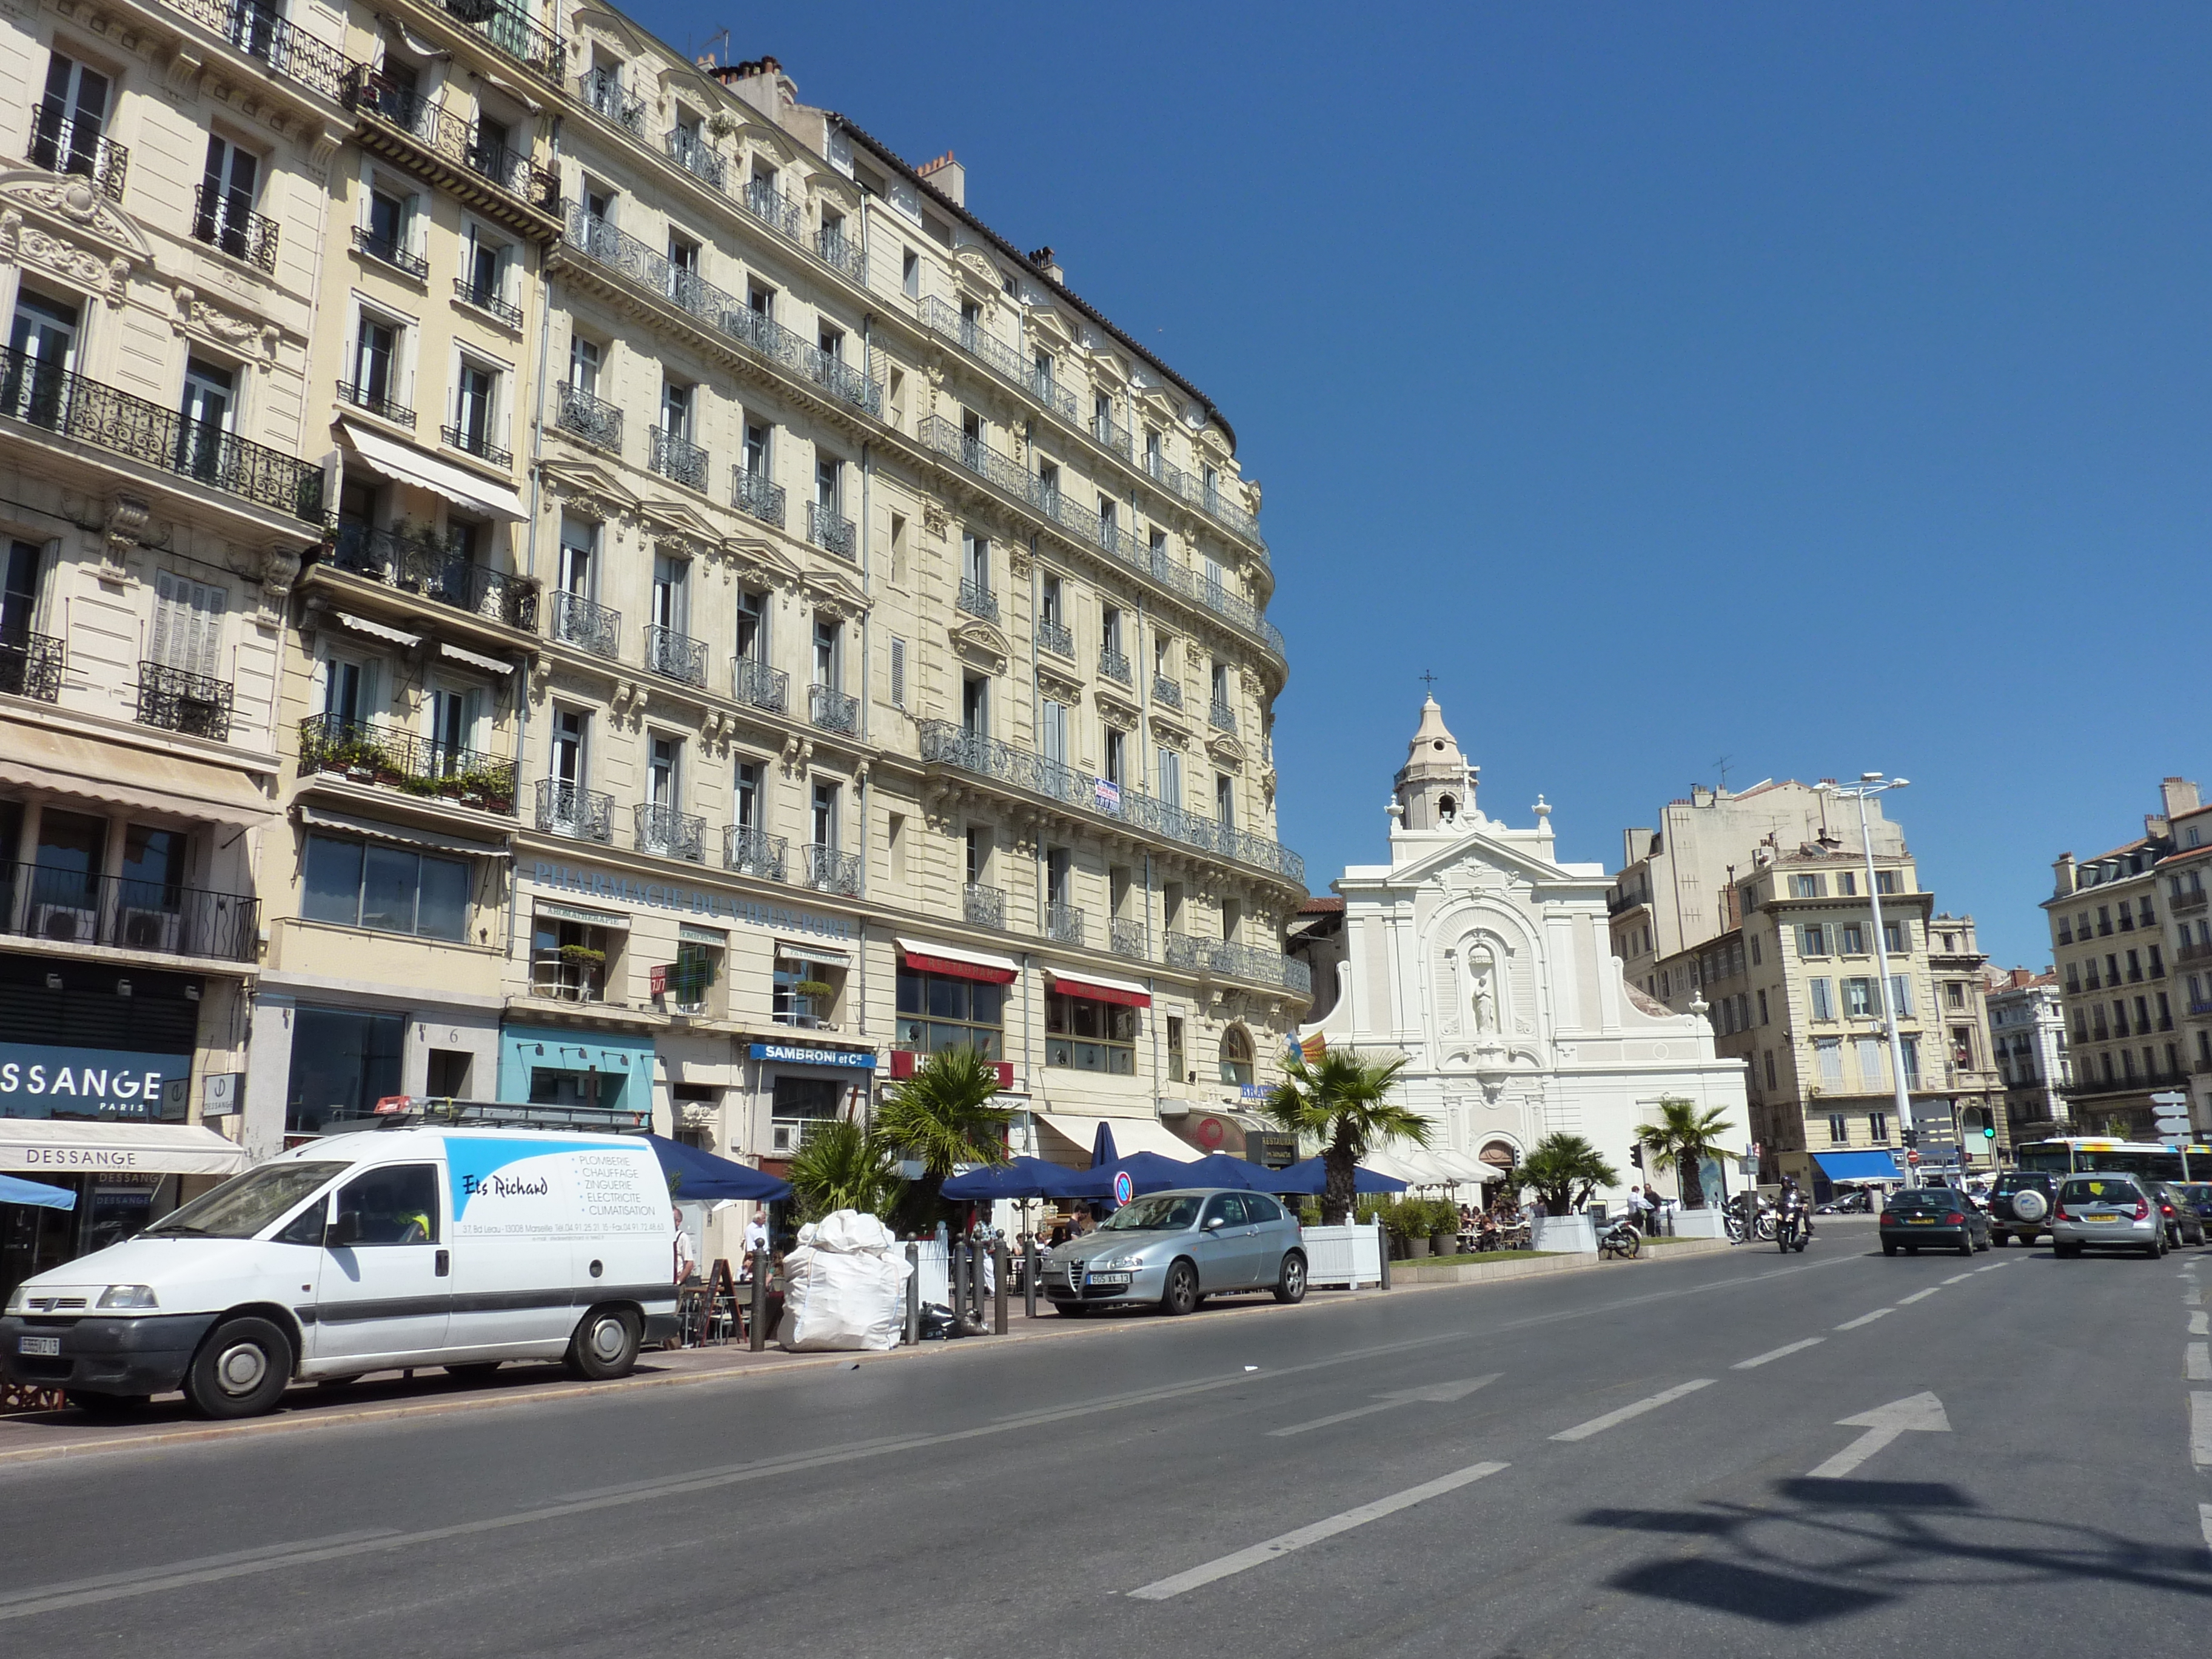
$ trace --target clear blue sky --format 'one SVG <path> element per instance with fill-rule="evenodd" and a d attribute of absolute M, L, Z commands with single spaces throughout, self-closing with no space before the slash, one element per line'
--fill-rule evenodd
<path fill-rule="evenodd" d="M 650 3 L 638 15 L 679 46 L 731 24 L 732 57 L 776 54 L 800 88 L 919 161 L 950 147 L 967 167 L 968 205 L 1013 242 L 1056 247 L 1072 286 L 1159 351 L 1228 412 L 1264 501 L 1292 670 L 1278 722 L 1281 828 L 1320 892 L 1344 864 L 1381 858 L 1386 797 L 1430 669 L 1492 815 L 1523 823 L 1540 790 L 1554 805 L 1564 856 L 1618 864 L 1619 834 L 1729 761 L 1729 783 L 1882 769 L 1915 779 L 1895 810 L 1944 908 L 1973 912 L 1997 961 L 2044 963 L 2050 860 L 2128 839 L 2168 772 L 2212 781 L 2203 662 L 2212 592 L 2206 577 L 2212 9 L 2199 5 L 1513 6 L 848 6 L 715 13 Z"/>

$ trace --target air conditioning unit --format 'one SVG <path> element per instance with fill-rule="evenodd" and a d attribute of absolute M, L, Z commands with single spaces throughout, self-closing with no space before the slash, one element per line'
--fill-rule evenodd
<path fill-rule="evenodd" d="M 174 954 L 179 951 L 182 920 L 180 913 L 157 909 L 126 908 L 121 913 L 118 944 L 122 948 Z"/>
<path fill-rule="evenodd" d="M 56 942 L 88 944 L 95 942 L 97 928 L 97 912 L 93 909 L 62 904 L 33 904 L 32 907 L 30 932 L 36 937 Z"/>

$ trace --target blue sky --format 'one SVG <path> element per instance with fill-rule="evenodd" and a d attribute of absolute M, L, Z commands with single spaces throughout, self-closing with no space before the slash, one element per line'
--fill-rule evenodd
<path fill-rule="evenodd" d="M 647 4 L 637 15 L 679 46 L 731 22 L 732 57 L 776 54 L 800 88 L 919 161 L 950 147 L 967 167 L 968 205 L 1013 242 L 1055 247 L 1072 284 L 1221 404 L 1260 482 L 1292 666 L 1277 727 L 1282 838 L 1304 854 L 1316 891 L 1345 864 L 1380 858 L 1389 781 L 1413 726 L 1426 668 L 1495 816 L 1522 823 L 1542 791 L 1568 857 L 1617 863 L 1620 830 L 1728 767 L 1729 784 L 1883 769 L 1915 780 L 1894 808 L 1944 908 L 1972 912 L 1998 961 L 2045 963 L 2050 860 L 2124 841 L 2170 772 L 2212 781 L 2205 740 L 2207 337 L 2212 9 L 2198 6 L 1319 6 L 898 7 L 864 4 L 716 15 Z"/>

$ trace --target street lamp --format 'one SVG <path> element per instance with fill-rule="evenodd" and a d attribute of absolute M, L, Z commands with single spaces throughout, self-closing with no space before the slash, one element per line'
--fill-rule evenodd
<path fill-rule="evenodd" d="M 1866 801 L 1890 789 L 1906 787 L 1910 781 L 1904 778 L 1886 778 L 1879 772 L 1863 772 L 1856 784 L 1841 785 L 1830 781 L 1817 786 L 1822 793 L 1857 801 L 1879 978 L 1880 994 L 1892 1057 L 1895 1104 L 1901 1132 L 1915 1127 L 1903 1066 L 1903 1052 L 1897 1024 L 1896 1003 L 1889 977 L 1876 873 L 1869 830 Z M 1917 1167 L 1908 1163 L 1907 1185 L 1918 1186 Z"/>

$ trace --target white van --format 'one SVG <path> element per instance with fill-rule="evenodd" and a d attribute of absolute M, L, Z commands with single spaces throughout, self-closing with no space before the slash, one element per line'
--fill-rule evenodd
<path fill-rule="evenodd" d="M 240 1417 L 271 1410 L 294 1377 L 339 1381 L 381 1369 L 440 1365 L 459 1374 L 485 1374 L 507 1359 L 564 1358 L 574 1373 L 599 1380 L 628 1373 L 641 1346 L 674 1332 L 673 1224 L 665 1179 L 651 1146 L 627 1137 L 499 1129 L 395 1127 L 319 1139 L 240 1175 L 124 1242 L 27 1279 L 10 1297 L 0 1322 L 0 1372 L 19 1382 L 65 1389 L 75 1405 L 116 1413 L 178 1387 L 208 1416 Z"/>

